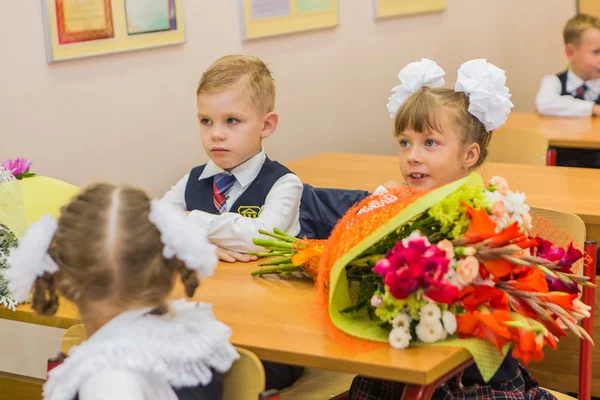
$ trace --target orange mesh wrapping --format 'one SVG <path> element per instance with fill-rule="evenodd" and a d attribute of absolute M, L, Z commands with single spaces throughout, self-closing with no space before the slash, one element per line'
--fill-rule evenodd
<path fill-rule="evenodd" d="M 388 189 L 388 193 L 375 194 L 368 197 L 350 209 L 337 224 L 325 244 L 323 254 L 320 259 L 316 284 L 317 295 L 315 316 L 322 321 L 327 332 L 334 341 L 347 350 L 352 351 L 368 351 L 387 344 L 370 342 L 355 338 L 337 329 L 333 324 L 328 314 L 329 293 L 328 289 L 330 272 L 336 261 L 350 249 L 374 232 L 403 209 L 428 192 L 406 187 Z M 360 210 L 374 204 L 371 202 L 377 202 L 378 207 L 358 214 Z M 396 196 L 396 200 L 390 201 L 391 195 Z"/>

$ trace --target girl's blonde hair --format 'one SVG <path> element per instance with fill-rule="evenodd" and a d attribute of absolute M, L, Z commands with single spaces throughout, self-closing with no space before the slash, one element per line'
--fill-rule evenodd
<path fill-rule="evenodd" d="M 166 299 L 174 284 L 174 272 L 179 271 L 185 286 L 187 295 L 192 297 L 199 283 L 197 276 L 193 271 L 189 270 L 178 259 L 165 260 L 162 255 L 163 246 L 160 240 L 160 233 L 148 218 L 150 211 L 150 198 L 141 190 L 129 187 L 119 187 L 108 184 L 96 184 L 85 189 L 76 198 L 63 208 L 49 253 L 60 269 L 56 277 L 46 274 L 36 280 L 33 293 L 33 307 L 39 314 L 52 315 L 57 310 L 58 298 L 55 289 L 83 310 L 90 301 L 110 300 L 124 306 L 151 306 L 166 310 Z"/>
<path fill-rule="evenodd" d="M 487 132 L 484 125 L 468 111 L 469 105 L 469 99 L 463 92 L 459 92 L 446 88 L 432 88 L 424 87 L 409 97 L 400 107 L 395 116 L 395 137 L 407 130 L 411 130 L 421 133 L 429 132 L 434 130 L 440 132 L 444 131 L 440 117 L 439 110 L 445 109 L 459 132 L 460 138 L 463 144 L 477 143 L 480 148 L 479 158 L 473 168 L 480 166 L 487 156 L 491 132 Z"/>

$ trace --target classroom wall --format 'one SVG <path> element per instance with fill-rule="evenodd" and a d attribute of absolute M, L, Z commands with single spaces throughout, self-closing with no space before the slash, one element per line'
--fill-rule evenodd
<path fill-rule="evenodd" d="M 277 108 L 281 116 L 280 128 L 265 144 L 270 157 L 285 161 L 325 151 L 395 154 L 396 145 L 391 135 L 391 123 L 385 107 L 390 88 L 397 84 L 397 73 L 406 63 L 426 57 L 436 60 L 448 73 L 447 83 L 453 84 L 460 63 L 472 58 L 484 57 L 506 70 L 517 111 L 534 111 L 533 101 L 541 76 L 562 70 L 566 63 L 562 53 L 561 26 L 575 11 L 575 0 L 449 0 L 446 12 L 374 22 L 371 15 L 370 0 L 340 0 L 340 26 L 334 29 L 242 43 L 240 37 L 238 0 L 185 0 L 187 43 L 179 46 L 64 62 L 48 65 L 45 60 L 40 0 L 10 1 L 0 27 L 1 64 L 0 69 L 0 159 L 20 155 L 34 160 L 34 171 L 82 185 L 98 180 L 133 183 L 146 188 L 154 195 L 160 195 L 193 166 L 205 161 L 198 138 L 195 111 L 195 88 L 202 71 L 215 59 L 230 52 L 258 55 L 272 67 L 278 86 Z"/>

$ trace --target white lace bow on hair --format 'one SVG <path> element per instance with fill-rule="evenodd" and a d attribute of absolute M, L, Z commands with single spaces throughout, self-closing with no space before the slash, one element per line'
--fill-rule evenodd
<path fill-rule="evenodd" d="M 513 106 L 510 97 L 509 89 L 505 86 L 506 82 L 506 76 L 504 71 L 483 59 L 476 59 L 463 63 L 458 71 L 458 77 L 455 86 L 455 92 L 463 92 L 469 97 L 469 106 L 468 111 L 482 123 L 488 132 L 496 129 L 503 125 Z M 401 105 L 414 93 L 418 91 L 423 87 L 438 88 L 444 86 L 444 72 L 434 61 L 423 59 L 419 62 L 414 62 L 409 64 L 400 71 L 399 76 L 401 84 L 392 89 L 393 94 L 389 99 L 387 106 L 391 118 L 393 119 Z"/>
<path fill-rule="evenodd" d="M 505 71 L 497 67 L 483 59 L 476 59 L 463 63 L 458 71 L 458 76 L 454 91 L 463 92 L 469 97 L 469 107 L 468 111 L 480 121 L 485 127 L 488 132 L 496 129 L 504 124 L 513 106 L 512 102 L 509 100 L 511 96 L 509 90 L 506 86 L 506 78 Z"/>
<path fill-rule="evenodd" d="M 163 244 L 163 258 L 168 259 L 176 257 L 185 264 L 188 269 L 196 271 L 200 278 L 204 279 L 211 276 L 218 263 L 215 246 L 208 241 L 205 231 L 187 219 L 185 213 L 172 204 L 164 200 L 152 200 L 150 213 L 148 218 L 156 227 L 161 235 L 160 239 Z M 57 221 L 50 215 L 44 215 L 36 222 L 31 224 L 23 237 L 19 239 L 18 246 L 12 250 L 8 260 L 8 267 L 5 273 L 8 283 L 8 287 L 16 301 L 25 301 L 28 297 L 35 280 L 46 273 L 53 274 L 58 271 L 58 266 L 50 256 L 48 251 L 57 228 Z"/>
<path fill-rule="evenodd" d="M 445 83 L 444 78 L 445 74 L 444 70 L 431 60 L 424 58 L 420 60 L 422 61 L 410 63 L 399 72 L 398 77 L 402 83 L 392 89 L 393 94 L 389 98 L 387 108 L 393 120 L 399 108 L 411 95 L 419 90 L 423 87 L 438 88 L 443 87 Z"/>

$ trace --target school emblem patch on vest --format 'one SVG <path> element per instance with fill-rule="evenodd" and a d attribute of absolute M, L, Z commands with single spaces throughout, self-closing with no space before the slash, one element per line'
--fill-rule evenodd
<path fill-rule="evenodd" d="M 256 218 L 260 215 L 261 209 L 261 207 L 257 206 L 240 206 L 237 211 L 239 212 L 237 213 L 245 217 L 252 218 Z"/>

